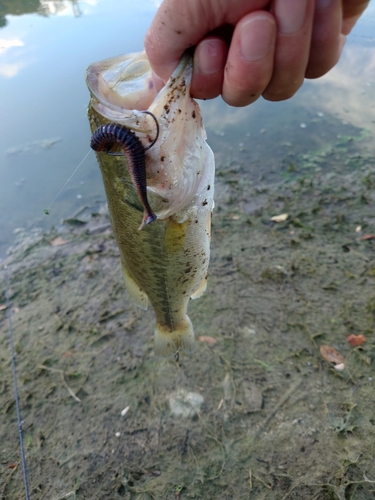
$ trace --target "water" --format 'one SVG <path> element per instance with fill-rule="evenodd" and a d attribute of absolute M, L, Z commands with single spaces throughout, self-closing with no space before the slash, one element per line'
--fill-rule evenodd
<path fill-rule="evenodd" d="M 90 137 L 86 114 L 88 95 L 84 79 L 85 68 L 92 62 L 122 53 L 141 50 L 145 32 L 157 7 L 158 1 L 146 0 L 135 3 L 116 0 L 56 1 L 35 0 L 31 2 L 12 2 L 1 10 L 0 52 L 1 108 L 0 159 L 0 256 L 4 256 L 7 249 L 21 229 L 36 226 L 46 229 L 70 216 L 80 207 L 105 200 L 99 171 L 92 153 L 53 206 L 49 216 L 44 216 L 44 210 L 87 152 Z M 247 164 L 250 177 L 256 182 L 276 180 L 284 157 L 290 153 L 308 152 L 333 141 L 338 134 L 349 135 L 362 128 L 374 133 L 375 74 L 374 33 L 375 6 L 372 4 L 351 35 L 340 64 L 324 78 L 307 82 L 293 99 L 282 103 L 269 103 L 261 99 L 250 108 L 232 109 L 219 99 L 201 104 L 209 139 L 216 154 L 219 168 L 236 159 Z"/>
<path fill-rule="evenodd" d="M 1 207 L 0 238 L 3 252 L 12 239 L 12 234 L 17 227 L 29 227 L 40 217 L 61 186 L 88 151 L 90 135 L 86 114 L 88 95 L 84 79 L 85 69 L 91 62 L 127 51 L 133 51 L 142 49 L 143 35 L 156 8 L 152 2 L 138 2 L 136 12 L 131 5 L 124 6 L 119 2 L 106 3 L 86 2 L 43 2 L 47 16 L 43 16 L 36 13 L 19 16 L 7 15 L 7 24 L 1 32 L 2 46 L 0 68 L 2 93 L 0 105 L 2 110 L 1 151 Z M 82 169 L 54 206 L 50 216 L 43 221 L 45 228 L 72 214 L 77 207 L 104 198 L 99 172 L 93 152 Z"/>

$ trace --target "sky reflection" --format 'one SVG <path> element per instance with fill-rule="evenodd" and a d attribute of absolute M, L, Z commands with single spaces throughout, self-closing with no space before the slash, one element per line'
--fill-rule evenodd
<path fill-rule="evenodd" d="M 375 51 L 373 47 L 362 47 L 359 49 L 357 45 L 347 46 L 340 64 L 329 73 L 315 83 L 313 96 L 314 102 L 319 102 L 322 109 L 337 116 L 341 119 L 354 125 L 360 128 L 364 128 L 375 131 Z"/>

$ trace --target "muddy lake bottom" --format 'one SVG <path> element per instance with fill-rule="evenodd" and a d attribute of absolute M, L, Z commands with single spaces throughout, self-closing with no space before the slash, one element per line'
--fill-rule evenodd
<path fill-rule="evenodd" d="M 350 141 L 340 147 L 284 165 L 284 180 L 271 185 L 258 186 L 248 180 L 245 167 L 233 163 L 230 169 L 218 168 L 212 230 L 211 260 L 207 293 L 189 304 L 189 315 L 196 330 L 196 350 L 190 355 L 182 353 L 179 360 L 156 358 L 153 353 L 154 312 L 138 310 L 130 301 L 123 282 L 118 250 L 105 212 L 90 213 L 46 234 L 36 233 L 22 237 L 7 259 L 20 401 L 31 499 L 132 499 L 267 499 L 362 500 L 375 498 L 375 335 L 375 274 L 374 157 L 366 151 L 365 143 Z M 0 495 L 4 500 L 25 498 L 20 457 L 10 358 L 5 291 L 0 294 L 0 343 Z M 320 345 L 331 346 L 345 357 L 345 368 L 340 371 L 320 356 Z M 362 334 L 368 340 L 355 348 L 345 338 L 351 334 Z M 286 220 L 276 223 L 270 217 L 288 213 Z"/>

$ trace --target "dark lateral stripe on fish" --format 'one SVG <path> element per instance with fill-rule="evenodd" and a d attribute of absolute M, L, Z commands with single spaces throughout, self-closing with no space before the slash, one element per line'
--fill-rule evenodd
<path fill-rule="evenodd" d="M 102 151 L 109 152 L 115 143 L 122 146 L 128 165 L 130 175 L 134 186 L 141 201 L 144 208 L 144 214 L 142 222 L 139 228 L 140 229 L 151 222 L 156 219 L 156 215 L 152 211 L 147 199 L 145 153 L 145 149 L 141 142 L 134 132 L 123 125 L 110 123 L 100 126 L 93 134 L 91 140 L 90 147 L 95 151 L 100 152 Z"/>

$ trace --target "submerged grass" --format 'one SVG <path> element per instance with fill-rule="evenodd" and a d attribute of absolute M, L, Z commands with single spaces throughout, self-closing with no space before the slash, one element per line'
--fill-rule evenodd
<path fill-rule="evenodd" d="M 330 172 L 320 166 L 307 177 L 301 174 L 299 163 L 285 182 L 259 190 L 249 182 L 226 182 L 246 177 L 243 172 L 219 170 L 209 283 L 206 295 L 188 306 L 197 336 L 213 337 L 216 343 L 198 342 L 192 356 L 182 355 L 179 362 L 153 357 L 153 312 L 136 310 L 127 296 L 121 276 L 119 254 L 104 216 L 96 216 L 84 226 L 65 226 L 58 234 L 70 243 L 55 248 L 48 243 L 57 235 L 50 234 L 11 255 L 9 262 L 20 397 L 32 499 L 240 499 L 371 499 L 375 493 L 375 387 L 374 366 L 375 238 L 362 239 L 365 234 L 375 234 L 374 197 L 371 181 L 374 161 L 358 154 L 355 169 L 341 171 L 341 156 L 329 155 Z M 23 498 L 23 486 L 19 455 L 4 311 L 0 311 L 0 372 L 1 442 L 0 491 L 3 499 Z M 205 398 L 200 412 L 188 417 L 173 415 L 168 400 L 180 390 L 201 394 Z M 320 344 L 332 346 L 345 357 L 345 371 L 336 371 L 319 353 Z M 366 343 L 352 348 L 345 338 L 351 333 L 366 335 Z M 288 212 L 287 221 L 272 223 L 271 216 Z"/>

